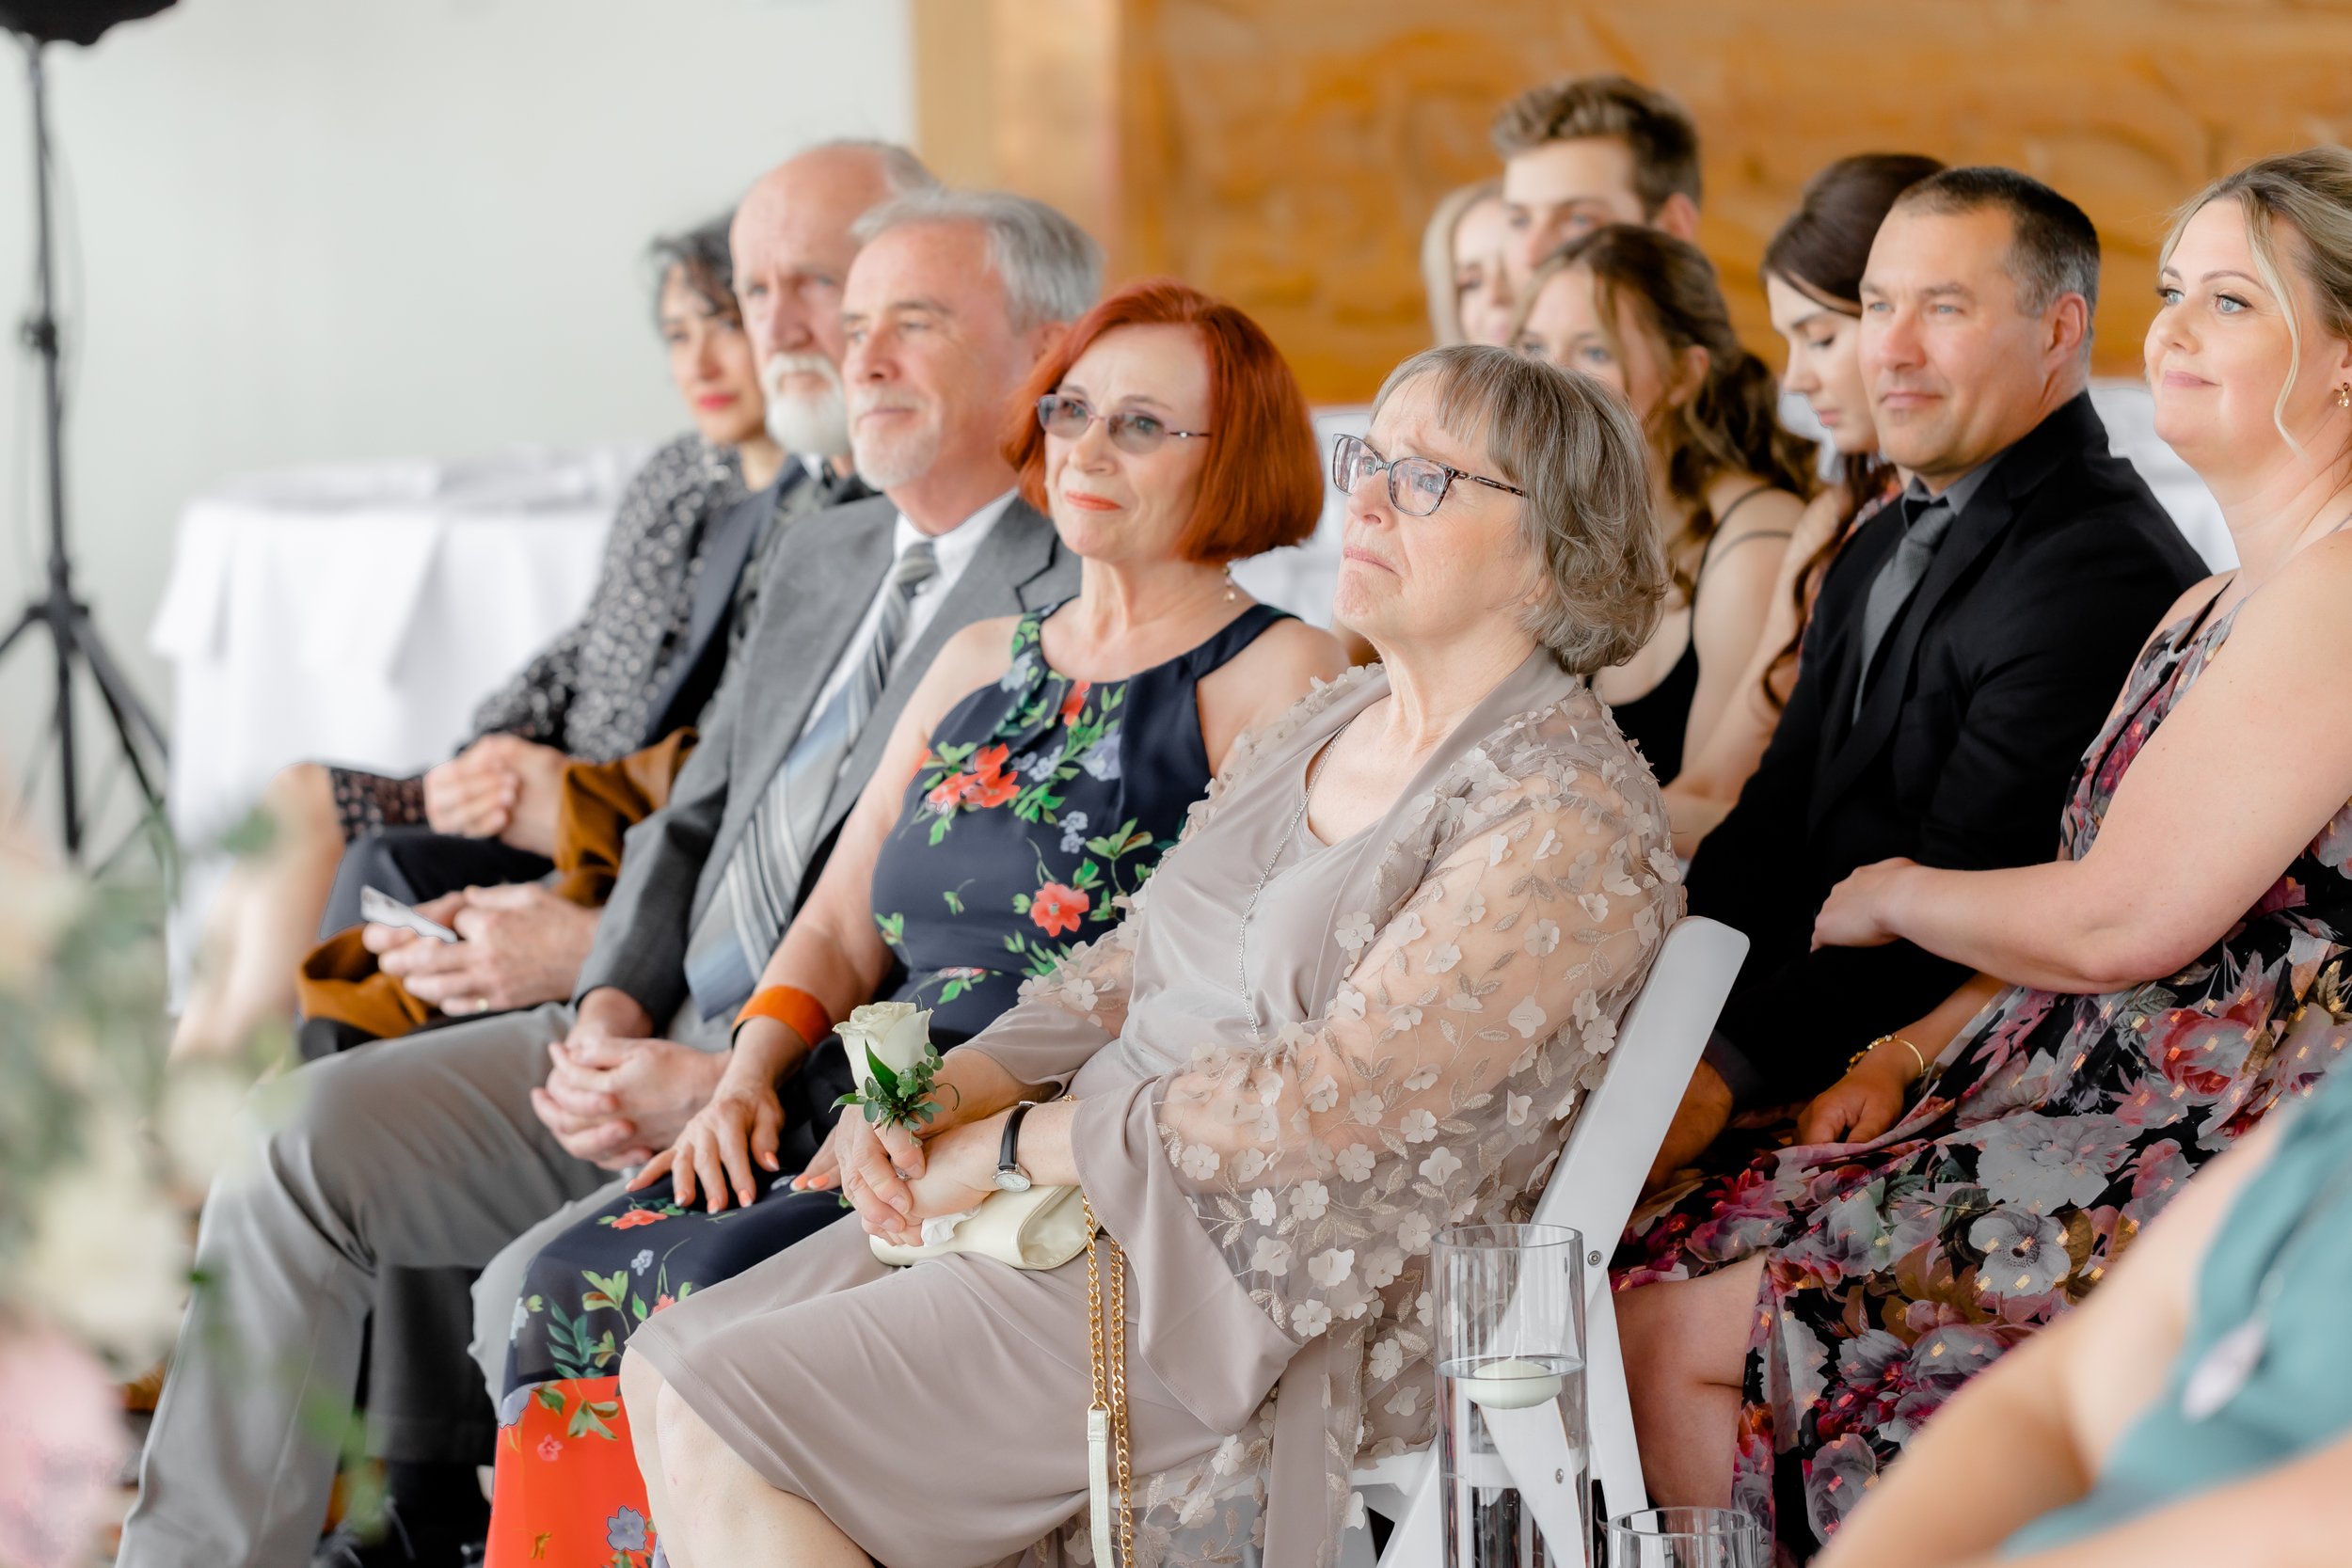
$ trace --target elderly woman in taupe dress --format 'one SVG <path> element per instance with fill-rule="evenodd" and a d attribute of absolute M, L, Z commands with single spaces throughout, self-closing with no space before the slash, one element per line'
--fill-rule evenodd
<path fill-rule="evenodd" d="M 1128 1260 L 1128 1402 L 1138 1561 L 1231 1557 L 1264 1513 L 1268 1564 L 1328 1562 L 1349 1513 L 1348 1465 L 1431 1439 L 1434 1419 L 1426 1270 L 1431 1235 L 1449 1222 L 1524 1219 L 1681 898 L 1657 786 L 1590 689 L 1588 676 L 1642 646 L 1666 583 L 1637 424 L 1597 383 L 1494 348 L 1452 346 L 1407 360 L 1381 389 L 1367 442 L 1342 439 L 1333 472 L 1350 497 L 1338 610 L 1384 660 L 1319 690 L 1235 753 L 1132 913 L 945 1061 L 940 1118 L 920 1146 L 848 1115 L 803 1183 L 842 1185 L 870 1232 L 905 1240 L 923 1218 L 968 1211 L 993 1190 L 1008 1111 L 1059 1088 L 1018 1126 L 1017 1162 L 1036 1182 L 1078 1184 Z M 965 1255 L 887 1269 L 858 1227 L 839 1226 L 660 1314 L 633 1338 L 621 1374 L 659 1529 L 674 1568 L 884 1562 L 902 1568 L 1089 1554 L 1087 1411 L 1091 1396 L 1086 1260 L 1031 1273 Z"/>

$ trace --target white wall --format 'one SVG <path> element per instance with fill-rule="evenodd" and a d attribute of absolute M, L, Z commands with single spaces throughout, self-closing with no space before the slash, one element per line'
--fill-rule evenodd
<path fill-rule="evenodd" d="M 68 461 L 83 589 L 143 694 L 167 713 L 169 683 L 144 645 L 183 501 L 237 472 L 361 456 L 469 454 L 515 443 L 661 438 L 684 425 L 651 330 L 641 253 L 649 236 L 721 212 L 755 176 L 806 141 L 835 135 L 911 136 L 914 84 L 905 0 L 185 0 L 159 17 L 120 26 L 93 49 L 51 51 L 53 129 L 65 179 L 63 261 L 74 391 Z M 38 379 L 20 363 L 0 386 L 0 614 L 8 617 L 39 581 Z M 29 135 L 22 65 L 12 35 L 0 68 L 0 324 L 12 325 L 30 298 Z M 47 657 L 19 648 L 0 670 L 0 766 L 21 780 L 46 712 Z M 54 783 L 45 777 L 33 811 L 54 834 Z M 117 780 L 110 823 L 122 823 L 129 781 Z"/>

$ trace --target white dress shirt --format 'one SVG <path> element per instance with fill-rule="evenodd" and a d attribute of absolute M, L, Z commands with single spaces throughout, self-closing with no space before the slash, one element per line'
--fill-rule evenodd
<path fill-rule="evenodd" d="M 1014 497 L 1009 490 L 984 504 L 964 521 L 944 534 L 927 535 L 901 512 L 894 527 L 894 562 L 914 545 L 928 538 L 932 546 L 937 571 L 917 588 L 895 652 L 892 674 L 895 678 L 965 568 L 976 557 Z M 880 625 L 891 585 L 887 569 L 873 601 L 810 706 L 808 722 L 814 722 L 859 664 Z"/>

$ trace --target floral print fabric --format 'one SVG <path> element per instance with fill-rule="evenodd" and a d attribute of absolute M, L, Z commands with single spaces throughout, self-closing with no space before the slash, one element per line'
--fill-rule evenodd
<path fill-rule="evenodd" d="M 2352 804 L 2348 804 L 2230 932 L 2180 973 L 2112 994 L 2077 997 L 2014 987 L 1999 996 L 1943 1053 L 1920 1098 L 1896 1128 L 1869 1144 L 1787 1148 L 1708 1184 L 1629 1235 L 1618 1256 L 1618 1288 L 1695 1276 L 1761 1253 L 1766 1260 L 1755 1337 L 1749 1348 L 1735 1476 L 1735 1500 L 1776 1528 L 1784 1549 L 1802 1559 L 1817 1549 L 1919 1428 L 1960 1385 L 2090 1291 L 2137 1233 L 2205 1161 L 2235 1141 L 2283 1098 L 2309 1093 L 2352 1038 L 2346 949 L 2352 931 Z M 2168 627 L 2141 656 L 2116 712 L 2088 754 L 2063 821 L 2065 855 L 2087 853 L 2130 764 L 2220 648 L 2232 621 Z"/>
<path fill-rule="evenodd" d="M 898 996 L 931 1009 L 934 1040 L 967 1039 L 1013 1003 L 1021 978 L 1051 972 L 1077 941 L 1115 921 L 1114 899 L 1136 893 L 1177 834 L 1210 774 L 1197 722 L 1196 681 L 1280 616 L 1254 606 L 1195 653 L 1119 682 L 1092 683 L 1052 670 L 1041 648 L 1045 610 L 1019 622 L 1006 675 L 959 705 L 938 727 L 876 869 L 872 896 L 877 927 L 910 975 Z M 1146 715 L 1151 731 L 1177 730 L 1198 760 L 1159 761 L 1143 752 L 1159 736 L 1128 736 L 1129 712 Z"/>
<path fill-rule="evenodd" d="M 654 1534 L 631 1446 L 621 1435 L 626 1431 L 616 1375 L 590 1380 L 545 1384 L 531 1391 L 500 1435 L 497 1499 L 488 1561 L 499 1563 L 542 1563 L 563 1568 L 651 1568 L 655 1559 Z M 562 1489 L 527 1483 L 532 1466 L 547 1474 L 562 1473 L 566 1483 Z"/>

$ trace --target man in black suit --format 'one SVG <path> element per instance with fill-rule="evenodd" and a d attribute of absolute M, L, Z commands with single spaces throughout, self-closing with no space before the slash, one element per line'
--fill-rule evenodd
<path fill-rule="evenodd" d="M 2087 360 L 2099 263 L 2097 233 L 2080 209 L 2039 182 L 2005 168 L 1947 169 L 1905 192 L 1879 230 L 1863 283 L 1862 362 L 1883 451 L 1909 476 L 1904 495 L 1864 525 L 1826 575 L 1804 642 L 1800 676 L 1766 755 L 1731 813 L 1703 842 L 1688 877 L 1689 909 L 1747 932 L 1753 949 L 1659 1160 L 1661 1172 L 1688 1162 L 1710 1142 L 1737 1105 L 1786 1105 L 1819 1094 L 1867 1047 L 1908 1083 L 1918 1063 L 1896 1032 L 1921 1019 L 1970 977 L 1966 970 L 1909 944 L 1810 950 L 1814 917 L 1831 888 L 1857 867 L 1894 856 L 1965 870 L 2029 863 L 2051 857 L 2071 777 L 2162 610 L 2207 571 L 2128 462 L 2112 454 L 2087 391 Z"/>

